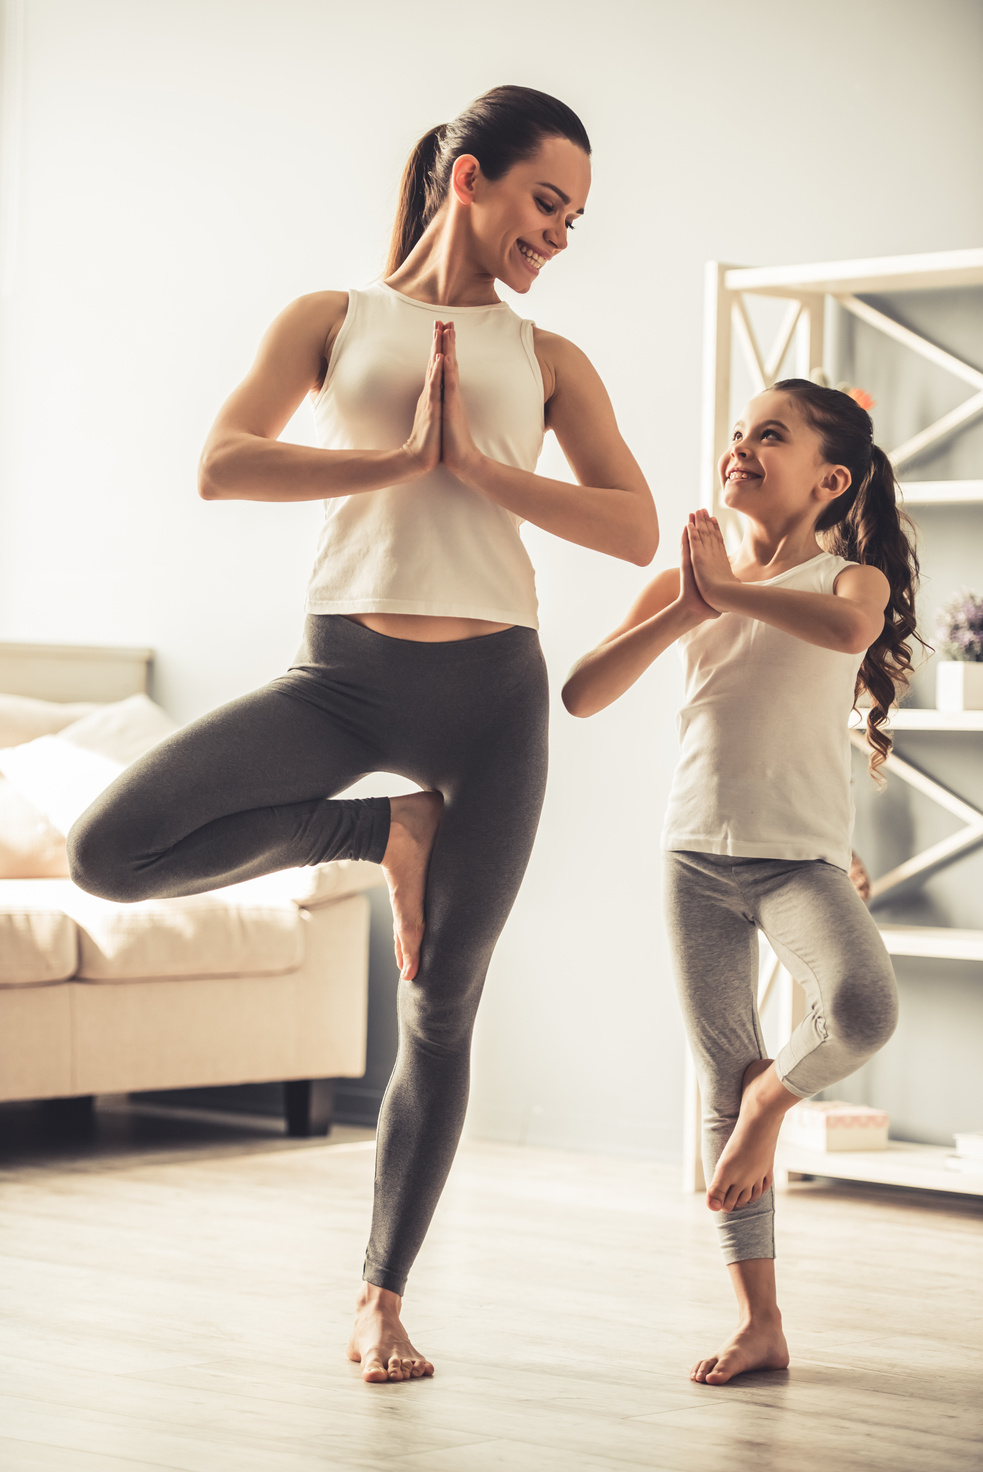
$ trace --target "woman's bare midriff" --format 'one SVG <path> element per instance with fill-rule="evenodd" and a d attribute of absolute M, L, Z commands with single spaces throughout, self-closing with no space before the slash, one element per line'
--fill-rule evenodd
<path fill-rule="evenodd" d="M 345 614 L 348 619 L 386 637 L 419 642 L 452 642 L 482 637 L 514 627 L 509 624 L 471 618 L 379 613 Z"/>

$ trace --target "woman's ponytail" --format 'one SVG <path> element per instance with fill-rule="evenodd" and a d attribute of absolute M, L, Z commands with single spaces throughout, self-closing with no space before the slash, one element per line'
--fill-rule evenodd
<path fill-rule="evenodd" d="M 888 579 L 889 595 L 882 632 L 864 655 L 857 678 L 855 700 L 865 691 L 871 700 L 865 731 L 871 751 L 869 767 L 875 777 L 890 751 L 892 738 L 883 728 L 891 707 L 908 687 L 912 670 L 911 637 L 927 647 L 916 631 L 915 596 L 919 573 L 913 524 L 899 503 L 900 493 L 891 462 L 883 450 L 873 442 L 873 426 L 868 413 L 848 394 L 800 378 L 777 382 L 774 389 L 791 394 L 808 422 L 821 435 L 823 456 L 827 463 L 845 465 L 851 472 L 851 487 L 827 507 L 816 523 L 817 536 L 824 550 L 861 565 L 878 567 Z"/>
<path fill-rule="evenodd" d="M 545 137 L 565 137 L 590 155 L 590 143 L 580 119 L 568 106 L 545 93 L 516 85 L 503 85 L 483 94 L 451 122 L 430 130 L 417 143 L 405 167 L 400 186 L 397 210 L 384 275 L 389 277 L 403 264 L 426 230 L 447 196 L 454 159 L 464 155 L 475 156 L 486 179 L 497 181 L 520 160 L 534 156 Z"/>
<path fill-rule="evenodd" d="M 440 200 L 436 180 L 441 143 L 446 132 L 446 125 L 439 125 L 428 132 L 418 141 L 405 166 L 400 185 L 397 209 L 384 273 L 387 277 L 395 272 L 416 245 L 439 206 Z"/>

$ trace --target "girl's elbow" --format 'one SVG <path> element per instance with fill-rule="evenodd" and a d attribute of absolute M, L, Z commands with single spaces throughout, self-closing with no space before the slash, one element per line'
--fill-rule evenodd
<path fill-rule="evenodd" d="M 628 559 L 638 566 L 648 566 L 652 561 L 658 549 L 660 540 L 660 533 L 657 516 L 653 505 L 650 513 L 636 533 L 632 554 Z"/>

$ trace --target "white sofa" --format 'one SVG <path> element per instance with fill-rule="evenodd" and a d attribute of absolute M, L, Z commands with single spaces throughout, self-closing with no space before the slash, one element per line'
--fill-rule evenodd
<path fill-rule="evenodd" d="M 338 863 L 277 873 L 205 895 L 121 905 L 88 896 L 64 877 L 0 877 L 0 1100 L 90 1100 L 98 1094 L 284 1080 L 288 1129 L 297 1135 L 329 1129 L 333 1079 L 362 1076 L 365 1070 L 368 969 L 369 902 L 365 891 L 384 882 L 378 865 Z M 21 695 L 70 689 L 70 699 L 130 693 L 149 660 L 145 651 L 79 650 L 0 645 L 0 687 Z M 60 658 L 77 668 L 88 654 L 101 667 L 126 654 L 140 656 L 121 688 L 75 672 L 67 684 L 50 676 Z M 58 831 L 50 832 L 42 872 L 59 874 Z M 15 781 L 29 751 L 26 743 L 4 753 Z M 53 798 L 38 825 L 58 816 L 58 799 Z M 29 679 L 20 670 L 18 650 L 33 673 Z"/>

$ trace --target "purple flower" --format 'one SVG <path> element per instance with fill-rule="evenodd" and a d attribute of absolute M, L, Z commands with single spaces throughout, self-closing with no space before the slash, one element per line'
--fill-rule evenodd
<path fill-rule="evenodd" d="M 937 614 L 937 629 L 943 657 L 952 660 L 968 662 L 983 662 L 983 598 L 962 588 Z"/>

